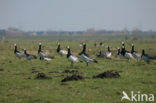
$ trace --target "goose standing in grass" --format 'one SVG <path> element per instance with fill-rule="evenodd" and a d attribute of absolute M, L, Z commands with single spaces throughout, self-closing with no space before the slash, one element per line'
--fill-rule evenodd
<path fill-rule="evenodd" d="M 15 43 L 14 46 L 15 47 L 14 52 L 15 56 L 17 56 L 20 60 L 22 57 L 26 57 L 26 55 L 25 54 L 18 51 L 17 49 L 17 45 Z"/>
<path fill-rule="evenodd" d="M 130 52 L 128 51 L 126 51 L 125 46 L 122 46 L 121 54 L 127 59 L 134 59 L 134 58 Z"/>
<path fill-rule="evenodd" d="M 108 51 L 103 54 L 107 57 L 105 58 L 111 58 L 111 54 L 112 54 L 110 50 L 110 47 L 109 46 L 107 47 Z"/>
<path fill-rule="evenodd" d="M 61 56 L 66 55 L 67 55 L 67 51 L 65 50 L 61 50 L 60 45 L 58 42 L 57 53 L 59 53 Z"/>
<path fill-rule="evenodd" d="M 66 48 L 68 49 L 67 56 L 68 59 L 71 63 L 72 68 L 74 66 L 72 65 L 76 62 L 79 62 L 79 59 L 75 56 L 74 56 L 71 54 L 69 46 Z"/>
<path fill-rule="evenodd" d="M 27 53 L 26 49 L 24 49 L 24 54 L 25 54 L 27 59 L 29 60 L 33 59 L 37 59 L 38 58 L 34 55 L 30 54 Z"/>
<path fill-rule="evenodd" d="M 51 56 L 47 56 L 41 49 L 41 43 L 39 43 L 38 55 L 40 56 L 40 60 L 50 61 L 51 60 L 55 58 Z"/>
<path fill-rule="evenodd" d="M 150 60 L 148 54 L 145 54 L 145 50 L 142 50 L 142 52 L 141 59 L 148 63 L 150 62 Z"/>
<path fill-rule="evenodd" d="M 99 44 L 100 46 L 104 46 L 103 42 L 100 42 Z"/>
<path fill-rule="evenodd" d="M 135 51 L 134 48 L 134 44 L 132 44 L 132 46 L 131 53 L 134 58 L 138 60 L 141 59 L 141 54 Z"/>
<path fill-rule="evenodd" d="M 156 58 L 155 56 L 152 56 L 148 54 L 145 54 L 145 50 L 143 48 L 142 52 L 141 59 L 148 63 L 150 63 L 150 60 L 155 60 Z"/>
<path fill-rule="evenodd" d="M 99 54 L 95 55 L 99 58 L 103 58 L 104 57 L 104 53 L 103 55 L 100 49 Z"/>
<path fill-rule="evenodd" d="M 118 52 L 117 53 L 116 58 L 123 59 L 125 57 L 121 54 L 120 49 L 121 48 L 118 48 Z"/>
<path fill-rule="evenodd" d="M 88 66 L 88 63 L 91 62 L 98 63 L 96 60 L 88 56 L 90 55 L 86 54 L 86 44 L 83 44 L 83 49 L 81 53 L 79 53 L 79 54 L 83 61 L 84 60 L 85 61 L 87 66 Z"/>

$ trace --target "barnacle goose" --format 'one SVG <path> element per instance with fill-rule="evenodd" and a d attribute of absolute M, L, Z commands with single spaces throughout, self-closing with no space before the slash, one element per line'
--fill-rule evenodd
<path fill-rule="evenodd" d="M 142 52 L 141 59 L 148 63 L 151 62 L 149 61 L 153 59 L 154 61 L 156 58 L 155 56 L 152 56 L 148 54 L 145 54 L 145 50 L 143 48 Z"/>
<path fill-rule="evenodd" d="M 75 56 L 74 56 L 71 54 L 69 46 L 67 46 L 68 52 L 67 53 L 67 57 L 70 62 L 71 62 L 71 66 L 73 67 L 74 62 L 79 62 L 79 59 Z"/>
<path fill-rule="evenodd" d="M 22 57 L 26 57 L 26 55 L 25 54 L 18 51 L 17 49 L 17 45 L 15 43 L 14 46 L 15 47 L 14 52 L 15 56 L 17 56 L 20 60 Z"/>
<path fill-rule="evenodd" d="M 132 44 L 132 46 L 131 53 L 134 58 L 138 60 L 141 59 L 141 54 L 135 51 L 134 48 L 134 44 Z"/>
<path fill-rule="evenodd" d="M 134 58 L 130 52 L 128 51 L 126 51 L 125 46 L 122 46 L 121 54 L 127 59 L 134 59 Z"/>
<path fill-rule="evenodd" d="M 99 44 L 100 46 L 104 46 L 103 42 L 100 42 Z"/>
<path fill-rule="evenodd" d="M 61 50 L 60 45 L 58 42 L 57 53 L 59 53 L 61 56 L 66 55 L 67 55 L 67 51 L 65 50 Z"/>
<path fill-rule="evenodd" d="M 121 59 L 126 58 L 121 54 L 120 49 L 120 48 L 118 48 L 118 51 L 116 57 L 117 58 Z"/>
<path fill-rule="evenodd" d="M 41 49 L 41 43 L 39 43 L 38 55 L 40 56 L 40 60 L 50 61 L 51 60 L 55 58 L 51 56 L 47 56 Z"/>
<path fill-rule="evenodd" d="M 81 53 L 79 53 L 79 54 L 83 61 L 84 59 L 84 62 L 85 60 L 87 67 L 89 62 L 99 63 L 94 59 L 91 58 L 91 56 L 90 58 L 88 54 L 86 54 L 86 44 L 84 42 L 83 47 L 83 49 Z"/>
<path fill-rule="evenodd" d="M 103 55 L 100 49 L 99 54 L 96 55 L 97 57 L 102 58 L 104 57 L 104 53 Z"/>
<path fill-rule="evenodd" d="M 29 60 L 33 59 L 37 59 L 38 58 L 34 55 L 30 54 L 28 54 L 26 49 L 24 49 L 24 54 L 25 54 L 27 59 Z"/>
<path fill-rule="evenodd" d="M 107 47 L 108 51 L 103 54 L 107 57 L 105 58 L 111 58 L 111 54 L 112 54 L 110 50 L 110 47 L 109 46 Z"/>

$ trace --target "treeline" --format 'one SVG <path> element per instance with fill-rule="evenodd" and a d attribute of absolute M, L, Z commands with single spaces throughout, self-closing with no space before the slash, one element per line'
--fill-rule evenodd
<path fill-rule="evenodd" d="M 6 29 L 0 29 L 0 36 L 14 36 L 29 35 L 34 36 L 49 35 L 63 35 L 67 36 L 78 35 L 85 35 L 89 36 L 92 35 L 90 36 L 95 35 L 146 35 L 144 34 L 156 35 L 156 31 L 148 30 L 150 31 L 144 31 L 137 29 L 137 28 L 131 31 L 130 31 L 126 29 L 121 30 L 117 31 L 111 30 L 96 30 L 92 28 L 88 29 L 85 31 L 24 31 L 14 27 L 9 27 L 9 28 L 5 30 Z"/>

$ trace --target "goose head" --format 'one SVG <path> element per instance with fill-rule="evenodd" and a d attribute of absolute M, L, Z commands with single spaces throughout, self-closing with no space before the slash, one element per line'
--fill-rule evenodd
<path fill-rule="evenodd" d="M 24 54 L 27 54 L 27 52 L 25 48 L 24 50 Z"/>
<path fill-rule="evenodd" d="M 14 48 L 14 53 L 17 52 L 17 46 L 18 45 L 14 44 L 15 50 Z"/>
<path fill-rule="evenodd" d="M 132 53 L 134 52 L 134 44 L 132 44 L 131 54 Z"/>
<path fill-rule="evenodd" d="M 125 46 L 125 44 L 122 40 L 122 46 Z"/>

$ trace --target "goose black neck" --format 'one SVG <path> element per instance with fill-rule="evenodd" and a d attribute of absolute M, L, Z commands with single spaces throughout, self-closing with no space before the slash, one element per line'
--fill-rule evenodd
<path fill-rule="evenodd" d="M 86 51 L 86 44 L 84 44 L 83 47 L 83 49 L 81 53 L 79 53 L 79 55 L 84 54 Z"/>
<path fill-rule="evenodd" d="M 118 56 L 120 53 L 120 49 L 118 49 L 118 54 L 117 52 Z"/>
<path fill-rule="evenodd" d="M 68 48 L 67 58 L 71 55 L 70 50 L 70 48 Z"/>
<path fill-rule="evenodd" d="M 124 55 L 125 55 L 126 52 L 125 47 L 122 47 L 121 54 Z"/>
<path fill-rule="evenodd" d="M 41 45 L 39 45 L 38 53 L 41 52 Z"/>
<path fill-rule="evenodd" d="M 83 51 L 81 52 L 85 53 L 86 51 L 86 44 L 84 44 L 83 47 Z"/>
<path fill-rule="evenodd" d="M 110 47 L 108 45 L 108 52 L 110 52 Z"/>
<path fill-rule="evenodd" d="M 145 55 L 145 50 L 143 49 L 142 51 L 142 55 Z"/>
<path fill-rule="evenodd" d="M 135 52 L 134 51 L 134 44 L 132 47 L 131 53 Z"/>
<path fill-rule="evenodd" d="M 24 54 L 27 54 L 27 52 L 28 51 L 24 50 Z"/>
<path fill-rule="evenodd" d="M 58 53 L 60 50 L 60 45 L 58 45 L 57 50 Z"/>
<path fill-rule="evenodd" d="M 17 46 L 15 46 L 14 54 L 15 53 L 17 52 Z"/>
<path fill-rule="evenodd" d="M 101 55 L 102 53 L 100 50 L 99 54 Z"/>

